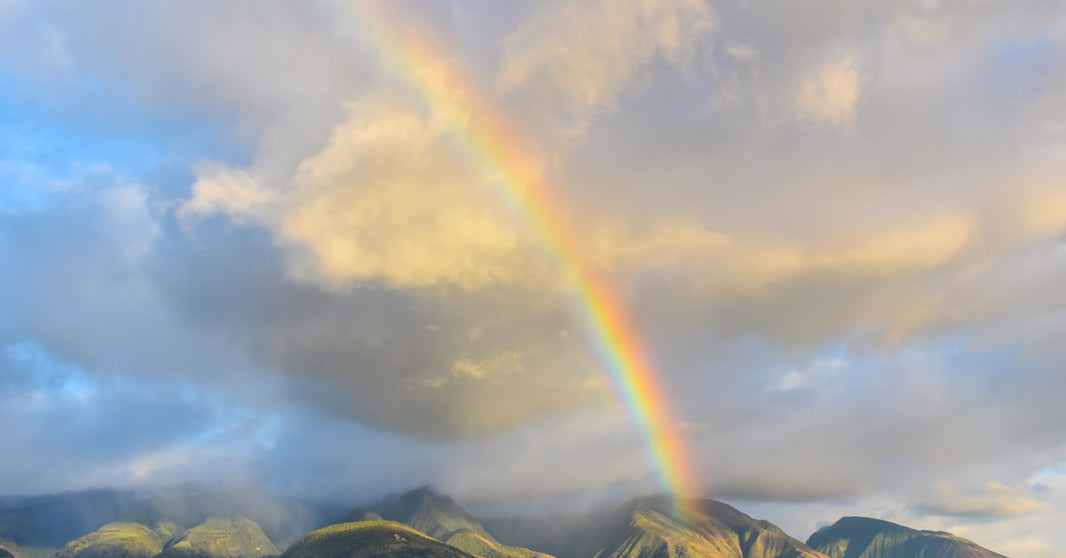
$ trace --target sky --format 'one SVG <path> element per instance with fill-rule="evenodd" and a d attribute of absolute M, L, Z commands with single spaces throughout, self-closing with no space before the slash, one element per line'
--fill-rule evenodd
<path fill-rule="evenodd" d="M 396 0 L 188 0 L 183 2 L 0 0 L 0 448 L 0 494 L 200 481 L 257 483 L 274 491 L 358 500 L 429 483 L 481 510 L 573 510 L 663 489 L 657 460 L 609 368 L 572 275 L 574 266 L 608 286 L 646 355 L 665 410 L 657 427 L 679 440 L 700 495 L 723 499 L 802 538 L 843 515 L 867 515 L 952 532 L 1013 557 L 1046 557 L 1066 543 L 1066 289 L 1066 5 L 1054 0 L 815 0 L 800 3 L 735 0 Z M 508 171 L 532 177 L 554 217 L 542 220 L 507 182 Z M 509 159 L 472 139 L 486 121 L 514 140 Z M 565 244 L 550 240 L 565 225 Z"/>

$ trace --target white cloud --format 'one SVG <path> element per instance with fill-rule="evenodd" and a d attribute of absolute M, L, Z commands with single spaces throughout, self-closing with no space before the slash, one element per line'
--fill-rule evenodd
<path fill-rule="evenodd" d="M 335 127 L 326 147 L 301 161 L 291 175 L 273 179 L 249 171 L 213 165 L 204 167 L 193 189 L 193 196 L 179 211 L 185 219 L 222 212 L 238 221 L 264 226 L 273 231 L 277 242 L 290 251 L 290 274 L 303 280 L 344 287 L 359 282 L 377 282 L 396 287 L 457 287 L 468 290 L 539 280 L 542 273 L 527 256 L 528 248 L 518 217 L 509 209 L 492 183 L 439 123 L 386 102 L 355 104 L 348 120 Z"/>

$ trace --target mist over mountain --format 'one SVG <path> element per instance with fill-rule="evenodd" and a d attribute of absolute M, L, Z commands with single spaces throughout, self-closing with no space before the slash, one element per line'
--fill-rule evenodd
<path fill-rule="evenodd" d="M 343 517 L 349 506 L 341 504 L 316 502 L 301 498 L 275 495 L 244 485 L 232 488 L 217 488 L 206 485 L 186 484 L 181 486 L 134 489 L 105 489 L 27 497 L 10 497 L 0 501 L 0 538 L 22 546 L 56 548 L 114 522 L 132 522 L 155 529 L 167 524 L 173 524 L 163 543 L 178 531 L 197 527 L 212 517 L 244 516 L 255 522 L 271 540 L 285 546 L 312 529 L 333 523 Z"/>

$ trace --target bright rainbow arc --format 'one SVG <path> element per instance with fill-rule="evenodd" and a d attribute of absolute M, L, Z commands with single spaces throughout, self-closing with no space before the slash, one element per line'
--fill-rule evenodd
<path fill-rule="evenodd" d="M 579 237 L 550 189 L 542 183 L 539 165 L 519 133 L 516 125 L 479 94 L 480 89 L 429 39 L 431 34 L 390 13 L 387 0 L 341 0 L 341 5 L 353 11 L 349 15 L 372 40 L 373 45 L 398 74 L 416 88 L 433 110 L 449 119 L 455 132 L 466 142 L 469 149 L 496 172 L 509 195 L 526 214 L 574 287 L 589 333 L 593 336 L 598 355 L 608 370 L 611 384 L 648 447 L 661 486 L 674 495 L 675 511 L 683 518 L 691 513 L 691 499 L 697 487 L 688 467 L 688 460 L 679 430 L 656 379 L 656 374 L 639 336 L 631 325 L 622 305 L 606 281 L 585 264 L 577 248 Z"/>

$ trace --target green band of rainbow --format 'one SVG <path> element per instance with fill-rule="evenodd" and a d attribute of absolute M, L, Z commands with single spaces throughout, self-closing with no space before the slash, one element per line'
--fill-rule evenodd
<path fill-rule="evenodd" d="M 482 162 L 496 172 L 507 192 L 539 232 L 547 249 L 552 253 L 573 287 L 580 310 L 613 387 L 648 448 L 661 488 L 675 495 L 676 511 L 683 516 L 688 514 L 687 503 L 695 488 L 677 422 L 673 418 L 656 380 L 657 375 L 637 334 L 608 283 L 596 275 L 582 259 L 578 249 L 580 238 L 550 189 L 542 183 L 539 164 L 518 133 L 519 128 L 480 94 L 480 90 L 443 51 L 430 41 L 431 34 L 390 13 L 388 0 L 341 0 L 341 6 L 351 11 L 344 15 L 355 22 L 392 69 L 416 88 L 435 112 L 451 120 L 455 131 Z"/>

